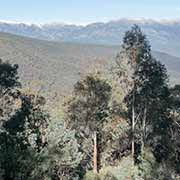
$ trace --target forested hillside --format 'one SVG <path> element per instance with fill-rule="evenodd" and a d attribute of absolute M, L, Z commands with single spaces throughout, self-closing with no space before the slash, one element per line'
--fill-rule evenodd
<path fill-rule="evenodd" d="M 13 36 L 10 39 L 8 34 L 3 34 L 0 39 L 1 58 L 0 65 L 0 162 L 0 179 L 5 180 L 180 180 L 180 84 L 169 84 L 168 70 L 162 62 L 166 62 L 169 70 L 178 74 L 178 60 L 174 56 L 173 60 L 177 63 L 176 68 L 168 62 L 169 55 L 157 52 L 152 52 L 150 43 L 146 36 L 138 26 L 135 25 L 125 33 L 120 46 L 116 47 L 64 44 L 40 41 Z M 54 98 L 60 103 L 56 106 L 46 106 L 47 101 L 53 101 L 47 92 L 45 97 L 41 90 L 36 90 L 26 81 L 31 80 L 38 82 L 42 80 L 45 86 L 49 83 L 50 89 L 58 94 L 65 90 L 65 97 L 61 99 Z M 161 62 L 155 58 L 162 57 Z M 80 77 L 79 72 L 84 73 Z"/>
<path fill-rule="evenodd" d="M 11 63 L 15 63 L 19 65 L 19 69 L 18 70 L 20 78 L 24 86 L 31 86 L 31 84 L 40 84 L 44 92 L 58 92 L 61 94 L 65 94 L 67 90 L 72 89 L 74 83 L 79 80 L 81 75 L 86 73 L 95 67 L 98 67 L 105 71 L 112 68 L 111 67 L 115 62 L 116 56 L 120 49 L 120 44 L 117 46 L 90 45 L 88 44 L 66 43 L 58 43 L 28 38 L 4 33 L 0 33 L 0 56 L 4 61 L 8 61 Z M 171 55 L 156 51 L 153 51 L 153 55 L 167 67 L 170 78 L 170 83 L 173 84 L 180 83 L 180 78 L 179 80 L 180 72 L 180 58 Z"/>

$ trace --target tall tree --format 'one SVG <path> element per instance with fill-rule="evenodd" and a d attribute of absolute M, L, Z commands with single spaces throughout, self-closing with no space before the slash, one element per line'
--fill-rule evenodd
<path fill-rule="evenodd" d="M 94 173 L 97 173 L 98 169 L 98 155 L 99 151 L 98 147 L 100 139 L 100 134 L 102 129 L 103 123 L 106 119 L 108 115 L 109 109 L 109 102 L 111 95 L 111 86 L 104 80 L 100 78 L 96 75 L 88 75 L 87 77 L 80 81 L 75 84 L 74 89 L 74 96 L 67 102 L 66 115 L 67 113 L 66 121 L 66 125 L 67 127 L 72 129 L 76 129 L 77 135 L 78 136 L 79 136 L 82 141 L 81 142 L 82 147 L 84 146 L 83 144 L 85 143 L 85 139 L 92 139 L 93 141 L 93 169 Z M 90 147 L 88 147 L 89 151 Z"/>
<path fill-rule="evenodd" d="M 22 85 L 19 83 L 18 70 L 18 65 L 12 65 L 8 63 L 4 63 L 0 60 L 0 105 L 1 103 L 0 112 L 0 138 L 1 142 L 0 147 L 0 166 L 2 173 L 0 178 L 6 180 L 27 179 L 27 178 L 34 167 L 34 162 L 35 154 L 42 149 L 46 142 L 43 139 L 44 133 L 44 129 L 46 128 L 49 115 L 44 111 L 45 99 L 40 96 L 28 95 L 22 94 L 19 88 Z"/>
<path fill-rule="evenodd" d="M 171 113 L 170 118 L 171 116 L 172 122 L 173 122 L 170 130 L 171 134 L 170 149 L 171 150 L 170 157 L 170 162 L 171 166 L 175 168 L 176 171 L 179 175 L 180 171 L 180 85 L 175 85 L 174 87 L 170 88 L 171 97 L 170 95 L 171 101 L 170 100 L 171 108 Z"/>
<path fill-rule="evenodd" d="M 131 149 L 132 153 L 132 158 L 134 159 L 135 155 L 135 125 L 140 115 L 136 112 L 135 105 L 136 98 L 135 97 L 137 86 L 135 79 L 135 75 L 142 51 L 145 47 L 147 47 L 147 51 L 149 51 L 149 47 L 144 35 L 142 33 L 139 27 L 135 25 L 136 26 L 133 26 L 131 30 L 126 32 L 125 35 L 123 39 L 123 43 L 121 51 L 118 55 L 117 57 L 116 64 L 116 74 L 118 75 L 120 84 L 124 90 L 124 97 L 129 111 L 131 122 L 130 120 L 131 125 L 132 137 Z M 128 98 L 129 94 L 131 94 L 131 99 Z"/>
<path fill-rule="evenodd" d="M 143 151 L 145 143 L 148 143 L 147 138 L 152 139 L 152 131 L 158 133 L 162 135 L 166 128 L 168 128 L 168 103 L 169 93 L 167 83 L 167 75 L 165 67 L 159 62 L 155 60 L 152 56 L 151 52 L 151 48 L 148 41 L 145 36 L 137 25 L 134 25 L 131 30 L 126 32 L 123 41 L 122 49 L 117 59 L 116 71 L 119 77 L 120 85 L 126 89 L 125 94 L 125 100 L 129 112 L 129 116 L 131 120 L 132 132 L 132 153 L 133 159 L 135 156 L 135 151 L 137 155 L 139 151 Z M 135 148 L 135 140 L 136 142 L 136 146 L 140 144 L 141 148 Z"/>

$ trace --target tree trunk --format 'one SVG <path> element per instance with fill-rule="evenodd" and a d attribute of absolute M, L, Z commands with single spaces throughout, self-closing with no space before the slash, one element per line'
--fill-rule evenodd
<path fill-rule="evenodd" d="M 134 105 L 133 103 L 132 112 L 132 142 L 131 146 L 132 152 L 132 164 L 134 167 L 134 161 L 135 147 L 134 137 L 135 123 L 135 114 Z"/>
<path fill-rule="evenodd" d="M 93 147 L 94 145 L 93 150 L 93 171 L 95 175 L 98 171 L 97 166 L 97 132 L 95 131 L 93 135 Z"/>
<path fill-rule="evenodd" d="M 147 108 L 145 104 L 144 115 L 142 122 L 142 136 L 141 149 L 141 153 L 145 152 L 144 151 L 144 148 L 145 144 L 144 146 L 145 142 L 146 130 L 146 124 L 147 112 Z"/>

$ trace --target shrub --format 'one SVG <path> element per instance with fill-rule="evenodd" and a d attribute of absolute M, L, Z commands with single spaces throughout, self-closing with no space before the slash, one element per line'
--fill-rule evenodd
<path fill-rule="evenodd" d="M 101 180 L 100 176 L 98 174 L 94 174 L 92 171 L 88 171 L 85 175 L 86 176 L 82 179 L 85 180 Z"/>

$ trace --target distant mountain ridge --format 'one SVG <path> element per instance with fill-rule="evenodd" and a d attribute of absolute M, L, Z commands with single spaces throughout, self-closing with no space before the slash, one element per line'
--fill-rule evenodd
<path fill-rule="evenodd" d="M 67 42 L 86 43 L 92 44 L 115 45 L 120 45 L 125 32 L 134 24 L 139 25 L 145 33 L 150 41 L 154 50 L 165 52 L 176 56 L 180 56 L 180 50 L 179 52 L 180 46 L 180 20 L 168 21 L 169 20 L 160 21 L 144 19 L 143 20 L 119 19 L 121 20 L 106 22 L 108 23 L 101 23 L 101 22 L 89 24 L 84 26 L 80 25 L 67 24 L 57 23 L 53 23 L 38 25 L 32 24 L 18 23 L 0 22 L 0 32 L 5 32 L 23 36 L 45 40 L 55 41 L 62 42 Z"/>

